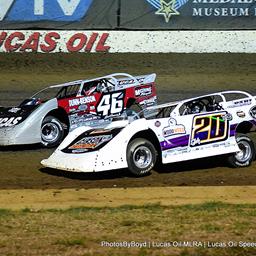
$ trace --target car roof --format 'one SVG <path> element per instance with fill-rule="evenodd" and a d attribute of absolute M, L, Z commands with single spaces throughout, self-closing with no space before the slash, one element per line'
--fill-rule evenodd
<path fill-rule="evenodd" d="M 246 95 L 248 97 L 253 97 L 251 98 L 255 97 L 244 91 L 234 90 L 232 91 L 228 90 L 230 91 L 225 91 L 217 92 L 209 94 L 207 94 L 191 98 L 188 98 L 183 100 L 177 101 L 161 104 L 154 106 L 149 107 L 146 109 L 156 109 L 168 107 L 175 106 L 181 103 L 198 99 L 202 98 L 207 97 L 218 95 L 223 96 L 225 100 L 225 96 L 222 94 L 232 94 L 237 93 Z"/>
<path fill-rule="evenodd" d="M 91 79 L 82 80 L 78 80 L 72 81 L 65 83 L 54 85 L 49 86 L 48 88 L 52 88 L 65 87 L 73 85 L 79 85 L 79 84 L 93 81 L 103 79 L 111 79 L 115 81 L 131 79 L 134 79 L 135 83 L 136 84 L 140 84 L 138 80 L 138 79 L 143 77 L 152 76 L 154 80 L 156 76 L 156 74 L 154 74 L 138 76 L 135 77 L 127 73 L 114 73 L 109 75 L 108 75 Z"/>

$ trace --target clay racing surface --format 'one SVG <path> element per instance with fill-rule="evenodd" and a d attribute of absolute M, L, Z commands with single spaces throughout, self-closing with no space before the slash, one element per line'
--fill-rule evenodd
<path fill-rule="evenodd" d="M 54 54 L 50 55 L 29 54 L 29 55 L 17 54 L 0 55 L 0 106 L 13 106 L 40 89 L 49 85 L 74 80 L 99 76 L 116 72 L 127 72 L 135 75 L 157 72 L 157 89 L 160 103 L 177 100 L 212 92 L 235 89 L 248 91 L 256 95 L 256 60 L 255 55 L 225 54 L 123 54 L 119 55 L 103 54 L 84 55 L 79 54 L 61 55 Z M 27 146 L 25 147 L 9 147 L 0 149 L 0 168 L 1 174 L 0 189 L 21 189 L 74 188 L 143 187 L 175 186 L 252 185 L 256 185 L 256 161 L 251 167 L 236 169 L 229 168 L 223 158 L 213 158 L 168 165 L 154 170 L 151 175 L 141 178 L 134 178 L 125 170 L 118 170 L 101 173 L 79 174 L 67 173 L 55 170 L 42 168 L 40 162 L 43 158 L 47 158 L 54 150 L 44 149 L 39 146 Z"/>

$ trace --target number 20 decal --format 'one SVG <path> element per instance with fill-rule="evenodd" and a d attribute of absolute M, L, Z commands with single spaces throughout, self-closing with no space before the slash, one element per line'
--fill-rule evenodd
<path fill-rule="evenodd" d="M 222 141 L 226 140 L 228 136 L 228 132 L 229 122 L 228 120 L 222 117 L 226 116 L 227 112 L 221 112 L 219 113 L 209 114 L 197 116 L 194 117 L 190 145 L 191 147 L 196 146 L 207 144 L 209 143 Z"/>
<path fill-rule="evenodd" d="M 124 92 L 115 92 L 117 93 L 108 94 L 104 94 L 101 99 L 97 107 L 97 114 L 103 116 L 104 116 L 121 113 L 123 111 L 124 107 Z"/>

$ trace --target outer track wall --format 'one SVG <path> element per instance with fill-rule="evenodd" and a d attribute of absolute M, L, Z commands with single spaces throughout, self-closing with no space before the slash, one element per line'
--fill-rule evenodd
<path fill-rule="evenodd" d="M 73 31 L 64 31 L 60 30 L 50 31 L 45 30 L 41 31 L 29 30 L 5 30 L 0 32 L 0 52 L 39 52 L 43 53 L 74 52 L 92 53 L 99 52 L 122 53 L 213 53 L 224 53 L 228 52 L 237 53 L 256 53 L 256 31 L 165 31 Z"/>
<path fill-rule="evenodd" d="M 54 0 L 35 0 L 29 1 L 23 0 L 4 1 L 0 9 L 0 52 L 41 52 L 46 53 L 69 52 L 99 52 L 122 53 L 132 52 L 137 53 L 210 53 L 222 52 L 243 53 L 256 53 L 256 29 L 256 4 L 251 0 L 242 1 L 220 0 L 177 0 L 173 1 L 153 0 L 73 0 L 66 1 Z"/>

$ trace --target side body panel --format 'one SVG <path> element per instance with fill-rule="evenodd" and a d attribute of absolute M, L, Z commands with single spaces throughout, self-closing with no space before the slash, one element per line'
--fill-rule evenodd
<path fill-rule="evenodd" d="M 216 112 L 208 113 L 173 117 L 157 119 L 150 123 L 149 127 L 154 131 L 158 138 L 162 153 L 162 163 L 170 163 L 206 157 L 225 154 L 235 152 L 239 150 L 234 136 L 230 136 L 230 128 L 232 123 L 228 120 L 223 121 L 222 116 L 226 116 L 227 112 L 225 111 L 218 111 Z"/>
<path fill-rule="evenodd" d="M 96 172 L 109 170 L 114 169 L 127 168 L 126 152 L 128 143 L 134 134 L 143 130 L 147 130 L 147 120 L 143 119 L 139 119 L 127 125 L 127 122 L 114 122 L 103 129 L 123 128 L 118 134 L 103 147 L 100 149 L 92 152 L 80 153 L 64 153 L 63 150 L 75 140 L 78 136 L 87 131 L 91 129 L 91 127 L 80 127 L 69 133 L 62 143 L 50 157 L 46 159 L 41 162 L 44 166 L 68 171 L 81 172 Z"/>
<path fill-rule="evenodd" d="M 5 128 L 1 128 L 0 131 L 0 145 L 4 146 L 9 145 L 27 144 L 40 143 L 41 141 L 41 125 L 44 118 L 50 111 L 55 109 L 59 106 L 57 106 L 57 101 L 56 99 L 52 99 L 45 103 L 40 106 L 32 113 L 21 123 L 17 125 Z"/>

